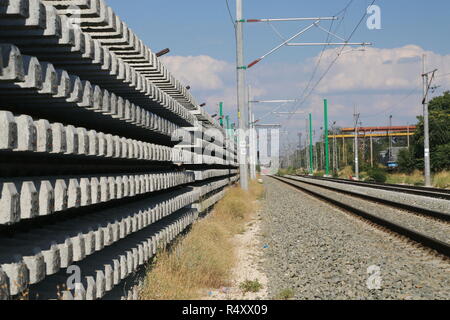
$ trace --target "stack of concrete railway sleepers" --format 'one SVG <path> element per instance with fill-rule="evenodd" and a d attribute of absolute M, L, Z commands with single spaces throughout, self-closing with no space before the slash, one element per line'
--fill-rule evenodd
<path fill-rule="evenodd" d="M 137 37 L 103 0 L 42 0 L 42 2 L 54 6 L 59 14 L 71 17 L 72 21 L 81 27 L 84 33 L 88 34 L 94 39 L 98 40 L 103 47 L 107 48 L 125 61 L 134 69 L 142 74 L 162 90 L 168 93 L 188 109 L 197 109 L 197 105 L 190 93 L 167 69 L 157 58 L 155 54 Z"/>
<path fill-rule="evenodd" d="M 158 249 L 167 245 L 198 218 L 202 202 L 209 198 L 212 203 L 226 187 L 237 180 L 236 147 L 228 138 L 213 140 L 207 135 L 203 136 L 202 148 L 216 140 L 214 151 L 199 163 L 196 148 L 180 148 L 175 137 L 179 131 L 193 132 L 199 128 L 225 131 L 199 108 L 190 94 L 169 72 L 151 52 L 102 1 L 75 0 L 71 1 L 0 0 L 0 299 L 68 299 L 137 298 L 136 287 L 131 285 L 124 295 L 119 289 L 137 280 L 136 274 L 142 273 Z M 68 15 L 75 6 L 79 16 L 78 26 Z"/>

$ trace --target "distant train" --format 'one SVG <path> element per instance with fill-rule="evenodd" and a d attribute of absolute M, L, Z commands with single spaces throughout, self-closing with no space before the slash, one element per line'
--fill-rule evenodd
<path fill-rule="evenodd" d="M 389 161 L 387 164 L 387 166 L 388 170 L 393 171 L 398 169 L 399 165 L 396 161 Z"/>

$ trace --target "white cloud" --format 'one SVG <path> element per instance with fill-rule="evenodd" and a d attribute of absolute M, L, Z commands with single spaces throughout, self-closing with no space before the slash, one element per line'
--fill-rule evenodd
<path fill-rule="evenodd" d="M 189 85 L 197 90 L 214 90 L 221 89 L 224 85 L 223 73 L 227 72 L 231 68 L 232 68 L 230 64 L 224 61 L 218 60 L 206 55 L 200 56 L 189 56 L 185 57 L 181 56 L 171 56 L 163 57 L 162 60 L 167 67 L 174 75 L 174 76 L 187 85 Z"/>
<path fill-rule="evenodd" d="M 376 91 L 390 91 L 410 89 L 420 86 L 422 69 L 422 55 L 426 53 L 427 65 L 431 68 L 438 68 L 441 70 L 450 70 L 450 55 L 444 56 L 428 51 L 428 52 L 417 46 L 413 45 L 409 45 L 403 47 L 390 49 L 368 48 L 364 52 L 358 51 L 342 54 L 333 68 L 318 88 L 318 92 L 323 93 L 339 92 L 363 90 Z M 324 55 L 324 59 L 329 61 L 337 56 L 335 50 L 327 50 Z M 321 64 L 321 72 L 323 72 L 329 64 L 326 62 Z"/>
<path fill-rule="evenodd" d="M 303 128 L 306 114 L 312 111 L 316 128 L 320 126 L 323 119 L 323 99 L 328 97 L 330 108 L 330 120 L 338 121 L 338 125 L 351 126 L 354 106 L 357 106 L 365 125 L 383 125 L 390 114 L 394 114 L 394 121 L 399 124 L 413 123 L 421 111 L 421 58 L 424 52 L 427 56 L 427 69 L 439 68 L 439 74 L 450 73 L 450 55 L 440 55 L 413 45 L 398 48 L 387 49 L 367 48 L 365 52 L 346 50 L 317 88 L 300 109 L 305 112 L 305 116 L 296 116 L 289 123 L 285 117 L 275 117 L 271 115 L 264 120 L 280 122 L 291 128 L 292 133 Z M 217 113 L 219 102 L 224 102 L 226 114 L 230 114 L 235 122 L 237 113 L 236 102 L 236 77 L 234 63 L 220 60 L 207 56 L 186 57 L 178 56 L 170 56 L 162 58 L 169 70 L 187 85 L 191 85 L 193 94 L 200 103 L 206 102 L 209 113 Z M 254 99 L 275 99 L 300 98 L 307 84 L 319 55 L 300 64 L 266 62 L 256 66 L 247 72 L 247 80 L 252 86 Z M 327 68 L 331 60 L 335 58 L 336 50 L 326 50 L 317 73 L 313 85 Z M 254 109 L 259 117 L 266 114 L 277 105 L 256 105 Z M 440 90 L 450 89 L 450 76 L 435 79 L 435 83 L 442 86 Z M 279 111 L 288 111 L 295 109 L 296 105 L 288 104 Z"/>

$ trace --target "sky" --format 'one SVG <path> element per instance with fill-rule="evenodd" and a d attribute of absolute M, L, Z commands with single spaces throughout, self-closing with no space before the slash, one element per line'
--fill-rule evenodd
<path fill-rule="evenodd" d="M 282 123 L 286 135 L 285 142 L 297 142 L 297 132 L 305 132 L 305 120 L 308 113 L 313 113 L 314 127 L 318 133 L 323 125 L 323 100 L 328 99 L 331 121 L 342 127 L 352 127 L 355 107 L 360 114 L 362 126 L 386 126 L 391 114 L 395 125 L 414 124 L 422 111 L 422 86 L 421 82 L 422 56 L 426 54 L 426 69 L 438 69 L 433 96 L 450 89 L 450 43 L 448 39 L 450 28 L 450 0 L 375 0 L 381 11 L 381 29 L 369 30 L 366 23 L 368 15 L 361 20 L 372 0 L 243 0 L 245 19 L 333 16 L 337 15 L 340 19 L 334 22 L 322 21 L 320 26 L 347 40 L 360 21 L 362 22 L 353 34 L 351 42 L 370 42 L 374 45 L 365 49 L 355 48 L 328 47 L 323 51 L 323 46 L 307 47 L 284 47 L 247 71 L 246 78 L 254 100 L 296 99 L 300 102 L 281 105 L 254 104 L 256 117 L 262 123 Z M 199 103 L 206 102 L 209 113 L 216 113 L 220 102 L 224 102 L 225 112 L 235 119 L 237 114 L 236 99 L 236 53 L 233 21 L 235 17 L 235 0 L 229 0 L 230 13 L 224 0 L 194 0 L 190 1 L 174 0 L 105 0 L 140 38 L 155 52 L 168 47 L 172 52 L 161 59 L 171 72 L 186 85 L 190 85 L 192 93 Z M 307 27 L 311 22 L 292 22 L 262 23 L 244 24 L 245 61 L 249 63 L 267 52 L 287 38 Z M 328 36 L 323 30 L 316 27 L 293 42 L 326 42 Z M 291 117 L 272 114 L 275 109 L 281 112 L 302 112 Z M 332 41 L 341 41 L 335 37 Z"/>

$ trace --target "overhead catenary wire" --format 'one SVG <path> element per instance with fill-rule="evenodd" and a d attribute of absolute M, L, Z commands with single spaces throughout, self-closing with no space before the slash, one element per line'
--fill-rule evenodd
<path fill-rule="evenodd" d="M 327 45 L 324 45 L 318 61 L 317 61 L 312 75 L 309 80 L 307 85 L 302 93 L 301 97 L 303 96 L 310 86 L 317 72 L 319 66 L 321 62 L 322 57 Z M 260 119 L 264 119 L 282 108 L 288 104 L 284 103 L 266 114 Z M 326 42 L 329 43 L 330 41 L 330 34 L 333 27 L 334 21 L 335 20 L 331 20 L 331 23 L 329 31 L 327 31 L 327 37 Z M 268 23 L 277 35 L 284 41 L 287 41 L 269 21 Z M 335 15 L 335 17 L 339 15 L 346 10 L 349 6 L 354 0 L 350 0 L 346 7 Z M 290 119 L 296 114 L 297 114 L 298 109 L 296 112 L 290 113 L 293 115 L 288 119 Z"/>
<path fill-rule="evenodd" d="M 329 30 L 329 32 L 327 32 L 326 45 L 324 45 L 319 56 L 319 58 L 316 63 L 312 74 L 308 82 L 301 95 L 300 96 L 301 98 L 299 99 L 300 103 L 299 102 L 300 108 L 303 104 L 305 99 L 302 98 L 304 98 L 306 93 L 310 87 L 316 75 L 318 69 L 320 65 L 325 51 L 328 46 L 328 43 L 330 43 L 330 36 L 332 28 L 333 28 L 334 20 L 332 20 Z M 342 17 L 337 25 L 335 30 L 334 31 L 335 34 L 339 28 L 342 24 L 345 19 L 346 15 L 348 9 L 354 1 L 355 0 L 350 0 L 345 7 L 334 15 L 335 17 L 342 15 Z M 292 119 L 292 117 L 291 116 L 288 120 L 288 121 Z"/>
<path fill-rule="evenodd" d="M 318 86 L 326 76 L 337 61 L 340 57 L 343 51 L 347 45 L 345 45 L 340 48 L 340 50 L 335 59 L 332 60 L 332 61 L 321 77 L 319 79 L 311 90 L 307 95 L 302 101 L 301 105 L 309 98 Z M 367 14 L 365 11 L 358 23 L 352 31 L 349 36 L 346 42 L 349 42 L 360 26 Z M 377 0 L 372 0 L 371 7 L 376 1 Z M 295 110 L 297 111 L 301 108 L 299 106 L 299 108 Z"/>
<path fill-rule="evenodd" d="M 227 0 L 225 0 L 226 6 L 230 17 L 231 23 L 232 23 L 234 28 L 236 29 L 236 20 L 233 16 L 231 12 L 230 5 L 229 6 L 229 1 Z"/>
<path fill-rule="evenodd" d="M 340 20 L 338 25 L 334 31 L 335 34 L 338 29 L 342 24 L 348 9 L 355 0 L 350 0 L 345 7 L 335 14 L 334 16 L 330 17 L 331 23 L 330 27 L 328 31 L 326 29 L 322 28 L 327 34 L 326 44 L 324 45 L 318 61 L 316 63 L 313 74 L 309 80 L 307 85 L 303 91 L 300 97 L 303 97 L 306 92 L 309 88 L 316 74 L 324 53 L 327 47 L 330 42 L 330 35 L 332 35 L 332 29 L 334 24 L 334 20 L 338 19 L 337 17 L 343 14 L 343 18 Z M 267 23 L 272 29 L 277 36 L 284 42 L 282 43 L 287 43 L 286 37 L 283 36 L 271 23 L 268 19 Z M 283 104 L 272 110 L 259 119 L 261 120 L 264 119 L 285 106 L 288 103 L 283 103 Z M 257 59 L 255 62 L 261 61 L 261 59 Z M 315 23 L 314 26 L 318 27 L 319 25 Z M 292 115 L 297 114 L 297 112 L 293 112 Z M 301 98 L 296 100 L 301 101 Z M 341 40 L 344 38 L 340 38 Z M 250 64 L 253 65 L 254 63 Z"/>
<path fill-rule="evenodd" d="M 283 36 L 269 20 L 267 23 L 270 27 L 271 27 L 275 34 L 277 34 L 277 35 L 282 41 L 286 41 L 286 37 Z"/>
<path fill-rule="evenodd" d="M 435 76 L 435 78 L 440 78 L 450 76 L 450 73 L 446 73 L 444 74 L 443 74 Z"/>

